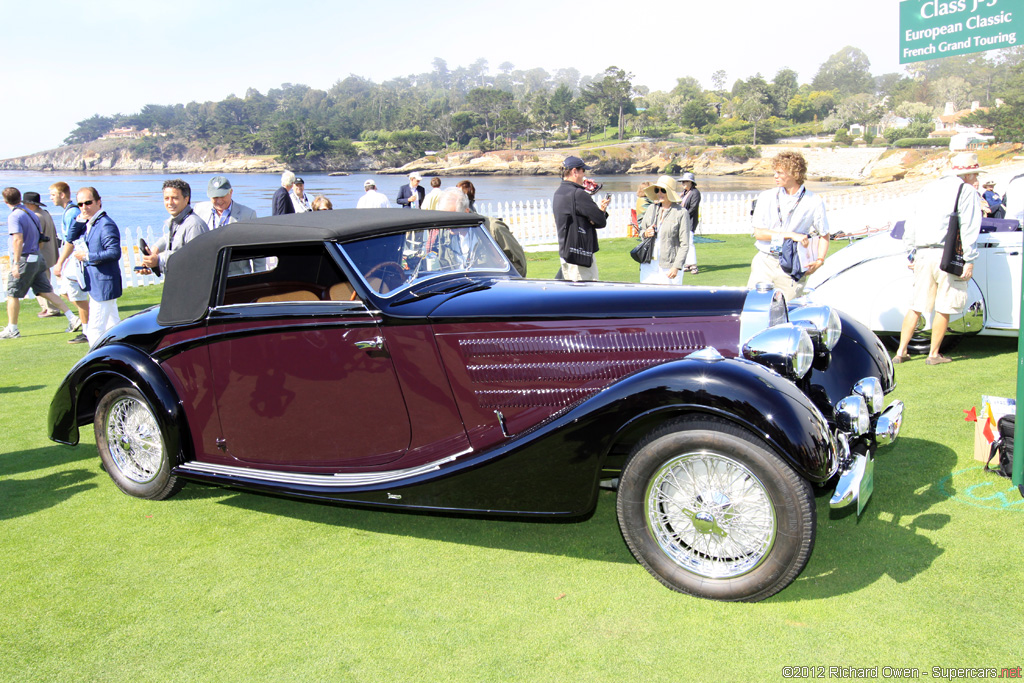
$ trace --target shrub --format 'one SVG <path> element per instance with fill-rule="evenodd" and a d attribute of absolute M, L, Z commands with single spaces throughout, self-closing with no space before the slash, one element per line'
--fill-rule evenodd
<path fill-rule="evenodd" d="M 759 148 L 753 147 L 749 145 L 735 145 L 726 148 L 723 152 L 723 156 L 731 160 L 742 162 L 752 158 L 760 158 L 761 154 Z"/>
<path fill-rule="evenodd" d="M 840 128 L 835 134 L 833 141 L 839 144 L 843 145 L 848 146 L 852 143 L 852 139 L 846 129 Z"/>
<path fill-rule="evenodd" d="M 923 146 L 933 146 L 931 147 L 945 146 L 948 144 L 948 140 L 940 140 L 929 138 L 902 138 L 893 143 L 893 146 L 899 148 L 905 148 Z"/>

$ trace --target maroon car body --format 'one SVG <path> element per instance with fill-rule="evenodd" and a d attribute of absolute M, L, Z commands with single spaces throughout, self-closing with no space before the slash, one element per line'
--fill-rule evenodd
<path fill-rule="evenodd" d="M 103 463 L 122 491 L 145 498 L 165 498 L 193 480 L 366 506 L 469 513 L 573 518 L 592 512 L 601 482 L 619 489 L 620 527 L 637 559 L 670 588 L 721 599 L 761 599 L 792 582 L 809 557 L 815 531 L 811 487 L 838 478 L 869 476 L 879 432 L 895 436 L 899 417 L 880 415 L 879 396 L 894 388 L 893 368 L 873 333 L 845 319 L 840 332 L 812 319 L 839 320 L 826 308 L 790 313 L 777 292 L 527 280 L 518 276 L 472 214 L 382 211 L 320 212 L 232 225 L 199 237 L 169 259 L 162 304 L 121 322 L 70 371 L 50 407 L 50 436 L 61 443 L 78 443 L 78 426 L 94 422 Z M 856 384 L 870 377 L 870 409 L 855 416 Z M 842 505 L 867 501 L 859 479 Z M 796 546 L 780 530 L 788 525 L 801 528 Z"/>

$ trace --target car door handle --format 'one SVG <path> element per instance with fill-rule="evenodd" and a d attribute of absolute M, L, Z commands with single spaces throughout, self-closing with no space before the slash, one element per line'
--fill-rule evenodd
<path fill-rule="evenodd" d="M 378 336 L 373 339 L 355 342 L 355 346 L 360 349 L 366 350 L 377 349 L 383 349 L 384 341 L 381 336 Z"/>

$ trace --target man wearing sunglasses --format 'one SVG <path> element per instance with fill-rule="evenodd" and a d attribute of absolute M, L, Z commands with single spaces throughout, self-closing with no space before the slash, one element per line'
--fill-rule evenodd
<path fill-rule="evenodd" d="M 597 205 L 583 187 L 585 171 L 589 168 L 580 157 L 570 156 L 563 161 L 562 182 L 555 192 L 552 205 L 559 242 L 559 253 L 564 279 L 572 281 L 593 281 L 598 279 L 598 270 L 595 255 L 598 248 L 597 229 L 606 227 L 608 217 L 607 210 L 610 200 L 607 196 Z"/>
<path fill-rule="evenodd" d="M 115 222 L 104 212 L 99 194 L 94 187 L 82 187 L 77 194 L 77 206 L 81 211 L 70 231 L 68 240 L 73 241 L 84 235 L 87 251 L 74 251 L 74 258 L 80 262 L 83 268 L 84 289 L 89 295 L 89 315 L 84 331 L 90 346 L 94 346 L 105 333 L 120 321 L 117 300 L 122 295 L 122 281 L 119 262 L 121 257 L 120 234 Z"/>

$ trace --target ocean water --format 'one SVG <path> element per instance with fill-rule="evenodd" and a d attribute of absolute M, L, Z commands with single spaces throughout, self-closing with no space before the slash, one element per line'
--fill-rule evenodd
<path fill-rule="evenodd" d="M 62 179 L 71 186 L 72 197 L 80 187 L 94 186 L 102 198 L 104 211 L 122 228 L 149 227 L 158 228 L 168 217 L 162 201 L 162 182 L 169 178 L 183 179 L 191 185 L 193 203 L 207 200 L 206 187 L 213 174 L 185 174 L 105 172 L 81 173 L 17 171 L 0 171 L 0 187 L 14 186 L 21 190 L 38 192 L 58 224 L 60 209 L 49 205 L 49 185 Z M 390 198 L 393 204 L 401 186 L 407 183 L 405 176 L 391 175 L 354 174 L 347 176 L 331 176 L 321 173 L 300 174 L 305 182 L 305 192 L 311 199 L 320 194 L 330 199 L 335 209 L 353 208 L 363 192 L 363 183 L 368 178 L 374 178 L 378 189 Z M 468 179 L 475 185 L 477 203 L 524 201 L 550 199 L 560 180 L 554 176 L 475 176 Z M 260 217 L 270 215 L 272 196 L 281 183 L 279 174 L 227 174 L 234 189 L 233 199 L 255 210 Z M 772 178 L 723 177 L 697 176 L 698 186 L 702 193 L 741 192 L 765 189 L 774 185 Z M 640 182 L 657 180 L 655 175 L 593 176 L 604 185 L 602 192 L 620 193 L 635 192 Z M 454 186 L 461 177 L 441 177 L 442 189 Z M 7 254 L 7 236 L 5 228 L 0 234 L 0 254 Z M 808 189 L 820 191 L 829 187 L 829 183 L 808 183 Z M 423 182 L 429 192 L 429 177 Z"/>

